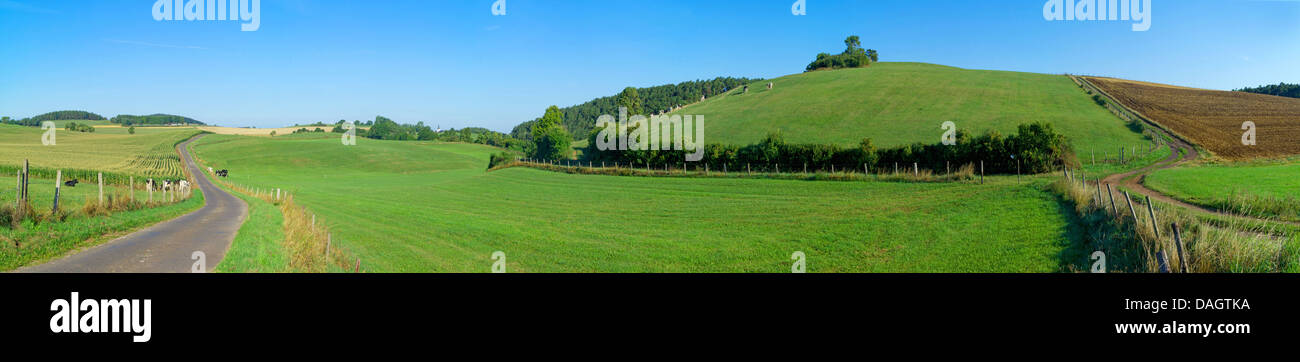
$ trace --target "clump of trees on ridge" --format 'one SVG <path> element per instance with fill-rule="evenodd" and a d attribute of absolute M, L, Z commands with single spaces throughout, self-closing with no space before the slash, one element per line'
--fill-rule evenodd
<path fill-rule="evenodd" d="M 827 69 L 856 68 L 869 66 L 872 63 L 878 61 L 878 54 L 876 50 L 870 49 L 862 49 L 860 39 L 857 35 L 852 35 L 845 39 L 846 50 L 842 54 L 833 55 L 822 53 L 818 54 L 816 59 L 806 67 L 806 71 L 813 71 Z"/>

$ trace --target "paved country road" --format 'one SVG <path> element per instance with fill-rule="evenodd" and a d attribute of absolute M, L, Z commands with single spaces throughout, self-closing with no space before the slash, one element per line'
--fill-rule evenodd
<path fill-rule="evenodd" d="M 216 186 L 208 179 L 209 175 L 196 165 L 185 147 L 204 135 L 200 135 L 176 146 L 185 166 L 196 179 L 191 181 L 203 192 L 206 203 L 201 209 L 80 252 L 39 265 L 18 269 L 17 272 L 54 273 L 149 273 L 190 272 L 195 260 L 190 258 L 195 251 L 205 252 L 206 271 L 210 271 L 223 258 L 239 228 L 247 217 L 247 204 L 243 201 Z"/>

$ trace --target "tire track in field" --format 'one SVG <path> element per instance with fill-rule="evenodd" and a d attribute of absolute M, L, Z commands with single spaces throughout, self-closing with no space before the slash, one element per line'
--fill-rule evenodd
<path fill-rule="evenodd" d="M 18 269 L 17 272 L 52 273 L 166 273 L 189 272 L 196 261 L 190 258 L 195 251 L 202 251 L 205 255 L 205 271 L 211 271 L 224 257 L 232 241 L 248 214 L 248 207 L 245 202 L 214 185 L 205 173 L 194 162 L 186 147 L 204 135 L 200 134 L 176 146 L 184 164 L 189 170 L 195 185 L 204 194 L 205 202 L 203 207 L 188 214 L 155 225 L 83 251 L 38 265 Z"/>

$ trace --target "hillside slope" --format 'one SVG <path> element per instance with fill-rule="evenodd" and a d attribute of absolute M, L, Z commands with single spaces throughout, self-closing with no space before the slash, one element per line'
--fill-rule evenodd
<path fill-rule="evenodd" d="M 1018 124 L 1037 121 L 1048 121 L 1070 138 L 1079 154 L 1113 152 L 1120 147 L 1145 143 L 1141 134 L 1130 130 L 1124 122 L 1096 104 L 1067 77 L 1059 75 L 998 71 L 972 70 L 922 63 L 886 63 L 865 68 L 801 73 L 771 80 L 775 85 L 772 90 L 766 89 L 766 81 L 751 84 L 747 95 L 737 90 L 684 108 L 674 114 L 705 115 L 705 140 L 709 143 L 749 144 L 759 140 L 771 131 L 780 131 L 790 142 L 854 144 L 866 137 L 871 137 L 877 146 L 894 146 L 917 142 L 938 143 L 944 131 L 940 127 L 944 121 L 953 121 L 960 128 L 977 134 L 991 129 L 1006 134 L 1013 133 Z"/>

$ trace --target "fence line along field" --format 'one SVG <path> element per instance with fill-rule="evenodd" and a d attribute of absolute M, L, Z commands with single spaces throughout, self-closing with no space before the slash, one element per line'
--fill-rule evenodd
<path fill-rule="evenodd" d="M 1230 160 L 1245 160 L 1257 158 L 1277 158 L 1300 154 L 1300 116 L 1300 99 L 1239 92 L 1215 91 L 1099 77 L 1087 77 L 1087 79 L 1128 107 L 1141 113 L 1220 157 Z M 1256 145 L 1243 145 L 1243 123 L 1248 121 L 1256 124 Z"/>
<path fill-rule="evenodd" d="M 1015 177 L 990 177 L 985 186 L 966 183 L 819 182 L 781 180 L 629 177 L 563 174 L 520 167 L 485 173 L 489 155 L 501 150 L 481 145 L 362 140 L 355 146 L 342 146 L 337 136 L 301 135 L 274 138 L 213 135 L 197 140 L 192 150 L 210 167 L 230 170 L 229 182 L 266 190 L 285 189 L 332 231 L 334 247 L 344 247 L 361 258 L 366 270 L 382 272 L 488 272 L 493 251 L 505 251 L 510 272 L 789 272 L 792 252 L 805 252 L 809 272 L 1050 272 L 1070 269 L 1073 261 L 1086 261 L 1086 254 L 1078 250 L 1060 199 L 1047 192 L 1037 177 L 1018 184 Z M 236 242 L 229 255 L 240 255 L 242 248 L 257 247 Z"/>
<path fill-rule="evenodd" d="M 54 145 L 46 146 L 41 143 L 44 131 L 39 128 L 8 125 L 0 125 L 0 173 L 13 174 L 22 167 L 24 160 L 30 161 L 33 177 L 53 179 L 56 170 L 62 170 L 66 178 L 78 178 L 85 181 L 99 172 L 105 172 L 105 177 L 115 182 L 130 176 L 180 178 L 183 174 L 180 159 L 174 146 L 200 132 L 192 128 L 152 128 L 140 127 L 134 135 L 125 132 L 86 133 L 57 129 Z"/>

